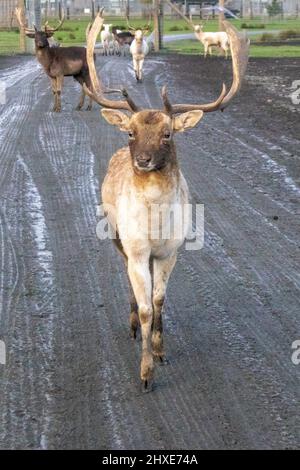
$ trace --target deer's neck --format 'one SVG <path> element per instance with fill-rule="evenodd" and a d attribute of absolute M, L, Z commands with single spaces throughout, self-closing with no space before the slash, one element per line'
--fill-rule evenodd
<path fill-rule="evenodd" d="M 51 58 L 50 47 L 48 46 L 41 48 L 36 47 L 36 56 L 41 65 L 43 66 L 46 71 L 48 70 L 51 60 Z"/>
<path fill-rule="evenodd" d="M 175 149 L 173 149 L 171 157 L 167 163 L 163 168 L 153 171 L 147 172 L 143 172 L 139 171 L 133 166 L 133 183 L 137 190 L 142 192 L 146 196 L 149 191 L 152 193 L 153 187 L 159 188 L 162 193 L 173 193 L 178 187 L 180 176 L 180 170 L 178 164 L 176 153 Z"/>

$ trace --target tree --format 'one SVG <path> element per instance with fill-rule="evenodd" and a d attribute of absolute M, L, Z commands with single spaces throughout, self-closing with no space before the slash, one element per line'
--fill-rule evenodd
<path fill-rule="evenodd" d="M 282 11 L 282 3 L 277 0 L 272 0 L 272 3 L 267 5 L 266 10 L 267 8 L 268 14 L 270 17 L 275 16 L 281 13 Z"/>

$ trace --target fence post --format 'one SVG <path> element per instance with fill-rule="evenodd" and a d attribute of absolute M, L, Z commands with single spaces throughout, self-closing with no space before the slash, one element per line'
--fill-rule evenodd
<path fill-rule="evenodd" d="M 153 9 L 154 31 L 154 46 L 155 52 L 157 52 L 162 48 L 163 44 L 163 3 L 159 0 L 153 0 Z"/>
<path fill-rule="evenodd" d="M 26 40 L 25 31 L 23 27 L 19 26 L 20 36 L 20 52 L 24 53 L 25 51 L 26 53 Z M 18 0 L 18 7 L 21 8 L 22 13 L 21 14 L 21 15 L 24 21 L 25 16 L 24 11 L 24 0 Z"/>
<path fill-rule="evenodd" d="M 225 18 L 224 15 L 224 6 L 225 0 L 219 0 L 219 31 L 224 31 L 224 27 L 223 22 Z"/>

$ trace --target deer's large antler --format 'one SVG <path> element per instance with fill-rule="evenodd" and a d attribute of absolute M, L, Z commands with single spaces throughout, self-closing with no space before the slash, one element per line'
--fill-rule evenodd
<path fill-rule="evenodd" d="M 48 26 L 48 21 L 44 24 L 44 28 L 45 32 L 49 33 L 53 33 L 52 34 L 56 31 L 60 29 L 64 22 L 65 18 L 64 8 L 63 10 L 62 8 L 62 16 L 57 27 L 53 28 Z"/>
<path fill-rule="evenodd" d="M 127 14 L 126 17 L 127 28 L 130 30 L 134 31 L 137 29 L 133 27 L 132 27 L 129 22 L 129 18 Z"/>
<path fill-rule="evenodd" d="M 23 11 L 21 7 L 16 7 L 15 10 L 15 15 L 19 24 L 20 28 L 24 29 L 25 33 L 28 34 L 34 34 L 35 32 L 35 30 L 27 27 L 24 22 L 24 18 Z"/>
<path fill-rule="evenodd" d="M 92 26 L 88 26 L 86 31 L 87 39 L 87 59 L 92 85 L 92 91 L 84 84 L 83 86 L 85 93 L 100 105 L 106 108 L 126 110 L 132 112 L 136 112 L 140 109 L 135 104 L 126 91 L 127 90 L 110 90 L 110 92 L 118 92 L 122 93 L 126 101 L 116 100 L 116 101 L 107 99 L 103 95 L 104 92 L 103 87 L 99 80 L 94 61 L 94 50 L 96 39 L 102 27 L 104 20 L 103 16 L 102 16 L 104 8 L 102 8 L 96 17 Z"/>
<path fill-rule="evenodd" d="M 151 10 L 149 14 L 149 19 L 147 24 L 141 27 L 137 28 L 132 27 L 129 23 L 129 19 L 127 14 L 126 16 L 126 21 L 128 29 L 134 31 L 141 30 L 146 32 L 149 31 L 150 27 L 151 19 Z"/>
<path fill-rule="evenodd" d="M 231 87 L 228 93 L 226 93 L 226 88 L 224 84 L 223 85 L 222 91 L 218 99 L 214 102 L 206 104 L 178 104 L 172 105 L 168 98 L 166 88 L 162 89 L 162 97 L 166 112 L 173 114 L 182 113 L 193 110 L 201 110 L 205 112 L 211 112 L 219 109 L 223 110 L 230 102 L 240 89 L 246 70 L 248 59 L 249 46 L 250 42 L 244 33 L 240 33 L 233 25 L 226 21 L 224 21 L 224 27 L 229 37 L 232 59 L 233 79 Z"/>

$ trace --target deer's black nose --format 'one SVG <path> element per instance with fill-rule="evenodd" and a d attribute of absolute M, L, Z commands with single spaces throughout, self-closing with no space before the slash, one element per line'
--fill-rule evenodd
<path fill-rule="evenodd" d="M 138 155 L 136 158 L 136 160 L 139 166 L 147 166 L 151 160 L 151 156 L 148 155 L 143 153 L 143 154 Z"/>

